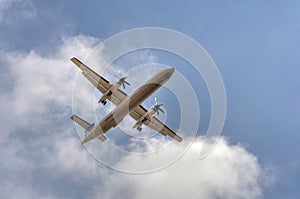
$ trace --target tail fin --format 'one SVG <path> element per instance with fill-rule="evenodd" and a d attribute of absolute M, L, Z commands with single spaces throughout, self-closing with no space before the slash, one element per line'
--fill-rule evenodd
<path fill-rule="evenodd" d="M 85 137 L 87 133 L 88 132 L 93 128 L 94 124 L 94 123 L 91 124 L 79 117 L 75 115 L 71 116 L 71 119 L 75 122 L 81 126 L 85 129 Z M 103 135 L 99 135 L 101 136 L 98 136 L 99 140 L 101 140 L 103 143 L 106 139 L 107 138 Z"/>

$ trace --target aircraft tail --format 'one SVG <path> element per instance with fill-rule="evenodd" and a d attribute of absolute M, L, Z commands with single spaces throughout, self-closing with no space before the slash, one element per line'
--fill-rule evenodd
<path fill-rule="evenodd" d="M 71 116 L 71 119 L 75 122 L 81 126 L 85 129 L 85 137 L 89 131 L 91 131 L 94 126 L 94 123 L 91 124 L 86 121 L 83 119 L 75 115 Z M 107 139 L 104 135 L 99 135 L 98 138 L 100 140 L 103 142 Z"/>

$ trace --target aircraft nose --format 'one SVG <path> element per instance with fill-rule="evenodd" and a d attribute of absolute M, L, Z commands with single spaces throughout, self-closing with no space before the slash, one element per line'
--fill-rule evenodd
<path fill-rule="evenodd" d="M 175 70 L 175 67 L 173 67 L 169 69 L 171 74 L 173 74 Z"/>

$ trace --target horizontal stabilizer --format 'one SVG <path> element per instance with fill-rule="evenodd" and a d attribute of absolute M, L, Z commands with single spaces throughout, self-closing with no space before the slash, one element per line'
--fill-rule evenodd
<path fill-rule="evenodd" d="M 75 115 L 74 114 L 71 118 L 72 120 L 81 126 L 85 129 L 87 130 L 91 125 L 92 124 L 90 124 L 86 121 L 82 119 Z"/>
<path fill-rule="evenodd" d="M 92 127 L 93 129 L 94 123 L 92 124 L 88 123 L 88 122 L 75 115 L 74 115 L 70 118 L 85 129 L 86 130 L 85 134 L 86 133 L 91 130 Z M 100 140 L 103 142 L 107 139 L 104 135 L 99 135 L 98 138 Z"/>

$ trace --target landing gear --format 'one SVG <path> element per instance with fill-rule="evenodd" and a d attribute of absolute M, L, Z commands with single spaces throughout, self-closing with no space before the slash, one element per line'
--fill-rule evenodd
<path fill-rule="evenodd" d="M 104 105 L 106 105 L 107 101 L 105 100 L 100 102 Z"/>
<path fill-rule="evenodd" d="M 137 130 L 140 132 L 142 131 L 142 127 L 140 126 L 136 128 L 138 129 Z"/>
<path fill-rule="evenodd" d="M 112 95 L 112 91 L 109 91 L 107 94 L 107 96 L 111 96 Z"/>

